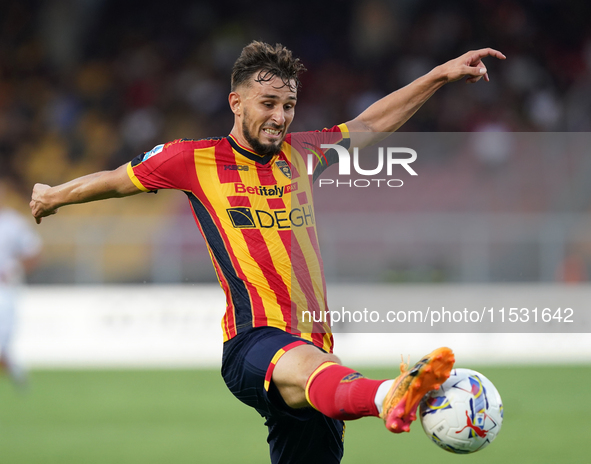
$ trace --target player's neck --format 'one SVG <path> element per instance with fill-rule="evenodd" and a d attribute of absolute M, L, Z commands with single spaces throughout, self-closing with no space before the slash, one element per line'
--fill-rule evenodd
<path fill-rule="evenodd" d="M 234 124 L 234 125 L 230 133 L 230 134 L 235 140 L 238 144 L 245 148 L 254 153 L 256 153 L 254 149 L 248 142 L 244 136 L 242 131 L 237 124 Z"/>
<path fill-rule="evenodd" d="M 236 142 L 242 147 L 246 149 L 254 154 L 262 158 L 265 156 L 259 154 L 251 145 L 245 138 L 241 129 L 236 123 L 234 125 L 229 135 L 233 137 Z"/>

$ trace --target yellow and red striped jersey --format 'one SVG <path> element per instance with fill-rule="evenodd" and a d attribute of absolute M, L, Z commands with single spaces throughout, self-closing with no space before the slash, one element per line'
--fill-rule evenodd
<path fill-rule="evenodd" d="M 135 158 L 128 166 L 128 175 L 140 190 L 179 189 L 187 194 L 196 222 L 207 244 L 220 284 L 226 295 L 226 311 L 222 321 L 224 342 L 243 330 L 253 327 L 272 326 L 303 337 L 328 352 L 332 351 L 333 341 L 329 322 L 314 322 L 327 312 L 326 287 L 318 242 L 312 195 L 312 178 L 307 174 L 308 152 L 316 153 L 315 164 L 323 162 L 318 149 L 322 145 L 348 142 L 348 132 L 345 124 L 321 131 L 288 134 L 278 155 L 261 156 L 242 146 L 231 136 L 199 140 L 178 140 L 161 145 Z M 316 317 L 303 318 L 305 310 Z"/>

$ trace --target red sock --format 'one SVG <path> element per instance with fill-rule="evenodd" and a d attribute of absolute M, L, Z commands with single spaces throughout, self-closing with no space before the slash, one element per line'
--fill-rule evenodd
<path fill-rule="evenodd" d="M 351 420 L 366 416 L 379 416 L 375 401 L 376 392 L 383 380 L 375 380 L 367 379 L 354 370 L 331 362 L 327 362 L 318 367 L 308 379 L 306 387 L 306 395 L 309 403 L 316 409 L 331 418 L 342 420 Z"/>

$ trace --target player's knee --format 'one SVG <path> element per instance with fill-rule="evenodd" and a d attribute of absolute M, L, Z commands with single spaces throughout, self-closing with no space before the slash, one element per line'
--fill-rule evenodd
<path fill-rule="evenodd" d="M 294 348 L 283 355 L 279 360 L 273 372 L 273 382 L 278 386 L 280 390 L 284 387 L 295 387 L 304 390 L 309 377 L 319 366 L 326 362 L 342 363 L 336 355 L 323 352 L 315 347 L 307 345 Z"/>
<path fill-rule="evenodd" d="M 336 355 L 324 352 L 310 345 L 306 345 L 297 347 L 289 351 L 282 356 L 275 367 L 272 378 L 274 383 L 283 399 L 288 406 L 295 409 L 307 407 L 311 406 L 306 395 L 306 390 L 310 377 L 326 363 L 342 364 L 340 360 Z"/>

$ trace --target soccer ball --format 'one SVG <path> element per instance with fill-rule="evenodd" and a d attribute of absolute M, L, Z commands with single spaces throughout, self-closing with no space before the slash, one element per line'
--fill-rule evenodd
<path fill-rule="evenodd" d="M 449 452 L 459 454 L 466 454 L 478 451 L 489 445 L 496 437 L 500 431 L 503 419 L 503 407 L 501 398 L 495 386 L 483 375 L 473 370 L 458 368 L 453 369 L 448 380 L 442 384 L 439 390 L 433 390 L 422 399 L 419 410 L 421 423 L 426 434 L 436 445 Z"/>

